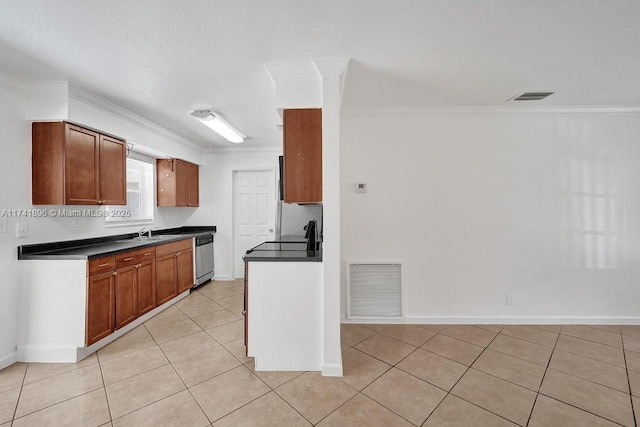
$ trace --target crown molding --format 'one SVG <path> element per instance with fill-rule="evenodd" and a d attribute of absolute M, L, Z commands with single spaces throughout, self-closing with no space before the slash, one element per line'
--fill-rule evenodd
<path fill-rule="evenodd" d="M 320 75 L 325 76 L 339 76 L 346 72 L 348 65 L 350 61 L 350 58 L 314 58 L 312 62 L 316 70 Z"/>
<path fill-rule="evenodd" d="M 25 82 L 24 87 L 26 92 L 30 94 L 32 93 L 53 92 L 68 93 L 70 89 L 71 83 L 67 81 L 39 81 L 37 82 Z"/>
<path fill-rule="evenodd" d="M 94 107 L 153 133 L 163 136 L 181 143 L 197 151 L 203 151 L 203 147 L 192 142 L 174 133 L 115 104 L 95 94 L 84 88 L 73 83 L 69 82 L 69 97 L 81 102 L 88 104 Z"/>
<path fill-rule="evenodd" d="M 21 80 L 6 74 L 0 72 L 0 87 L 19 94 L 25 95 L 27 91 L 26 92 L 26 87 L 25 82 Z"/>
<path fill-rule="evenodd" d="M 319 78 L 316 66 L 312 61 L 302 61 L 304 62 L 286 63 L 273 63 L 263 64 L 274 86 L 277 80 L 296 80 L 315 79 Z"/>
<path fill-rule="evenodd" d="M 539 107 L 342 107 L 341 112 L 341 117 L 348 118 L 480 118 L 503 117 L 561 117 L 588 116 L 633 116 L 640 115 L 640 105 L 633 105 L 629 106 L 593 106 Z"/>
<path fill-rule="evenodd" d="M 217 153 L 221 154 L 228 153 L 249 153 L 253 152 L 262 153 L 272 153 L 276 152 L 278 153 L 282 153 L 282 146 L 256 147 L 247 147 L 235 146 L 233 147 L 212 147 L 202 150 L 206 153 Z"/>

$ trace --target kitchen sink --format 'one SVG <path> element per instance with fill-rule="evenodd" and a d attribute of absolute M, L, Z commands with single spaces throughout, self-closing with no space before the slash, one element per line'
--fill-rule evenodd
<path fill-rule="evenodd" d="M 120 240 L 116 241 L 116 243 L 121 243 L 126 244 L 128 243 L 153 242 L 165 240 L 172 237 L 173 236 L 167 236 L 158 235 L 149 237 L 145 236 L 135 237 L 132 238 Z"/>

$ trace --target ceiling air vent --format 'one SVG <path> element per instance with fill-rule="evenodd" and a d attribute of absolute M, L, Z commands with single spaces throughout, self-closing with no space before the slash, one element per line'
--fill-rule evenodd
<path fill-rule="evenodd" d="M 553 92 L 524 92 L 510 99 L 510 101 L 537 101 L 542 100 L 555 93 Z"/>

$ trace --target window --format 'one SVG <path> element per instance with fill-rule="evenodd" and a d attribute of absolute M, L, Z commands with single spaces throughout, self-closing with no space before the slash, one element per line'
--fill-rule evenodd
<path fill-rule="evenodd" d="M 154 168 L 152 163 L 131 158 L 127 158 L 127 206 L 107 206 L 105 218 L 107 224 L 134 223 L 152 223 L 154 219 Z"/>

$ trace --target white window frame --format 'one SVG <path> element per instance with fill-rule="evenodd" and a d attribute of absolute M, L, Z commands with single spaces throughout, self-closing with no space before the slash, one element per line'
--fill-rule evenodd
<path fill-rule="evenodd" d="M 109 215 L 105 215 L 105 223 L 107 227 L 119 227 L 129 225 L 152 225 L 155 221 L 155 177 L 156 173 L 155 168 L 155 159 L 138 153 L 131 152 L 127 159 L 127 169 L 129 166 L 129 160 L 145 163 L 151 165 L 150 183 L 146 183 L 149 192 L 144 196 L 148 198 L 147 202 L 151 205 L 149 211 L 151 218 L 137 219 L 131 219 L 125 216 Z M 127 205 L 117 205 L 105 206 L 105 211 L 113 211 L 114 213 L 130 211 L 129 203 L 131 203 L 131 199 L 129 196 L 130 191 L 128 187 L 129 172 L 127 175 Z"/>

